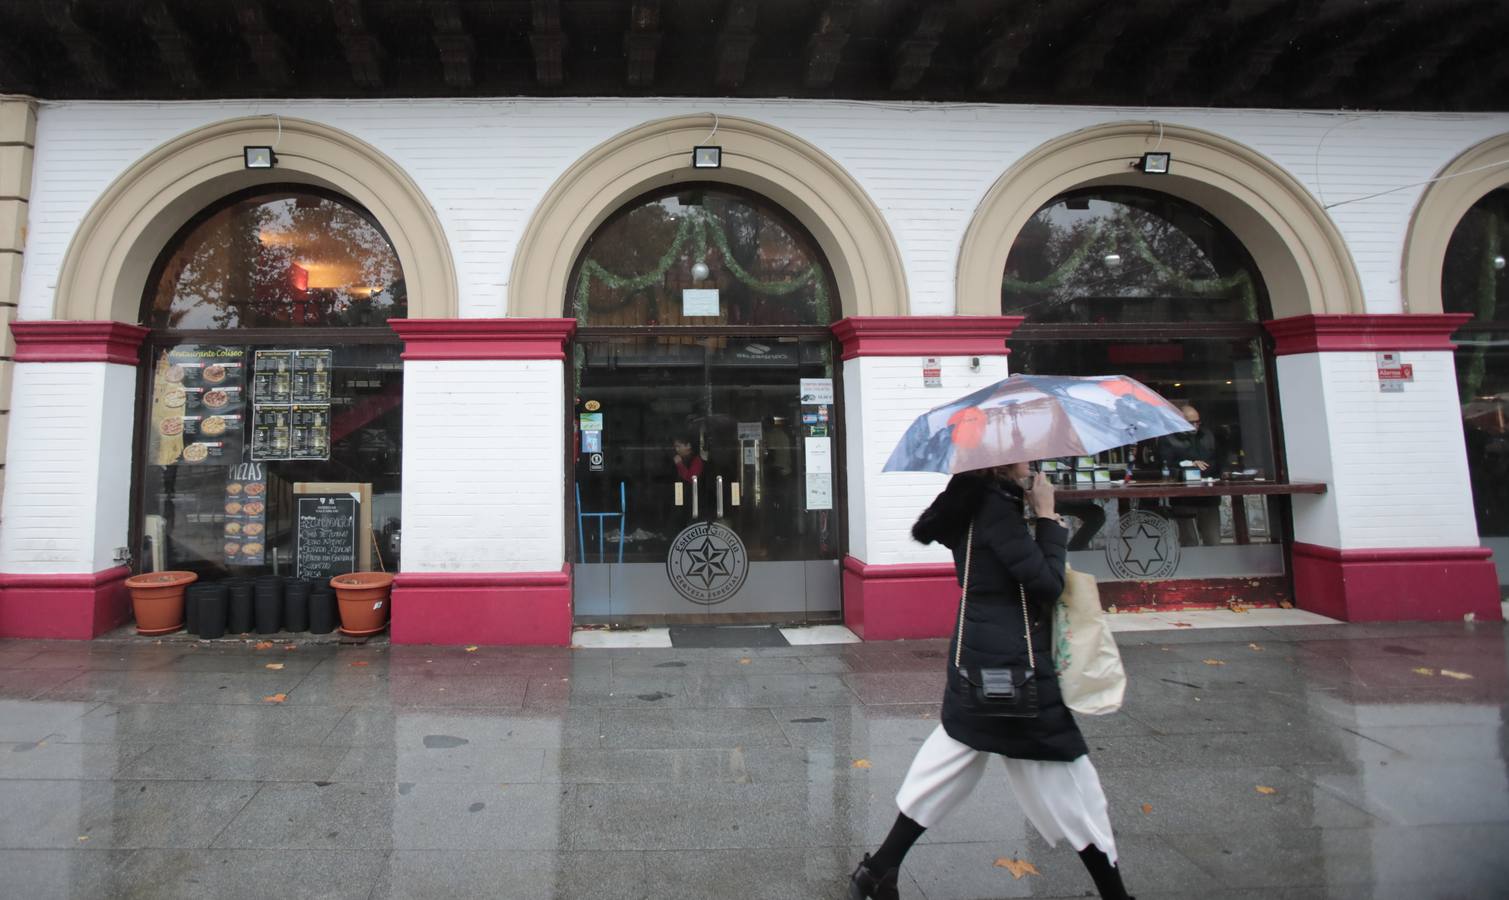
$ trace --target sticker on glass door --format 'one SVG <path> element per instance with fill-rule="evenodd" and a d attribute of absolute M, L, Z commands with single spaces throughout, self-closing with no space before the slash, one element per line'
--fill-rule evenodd
<path fill-rule="evenodd" d="M 674 589 L 684 598 L 699 605 L 710 606 L 720 604 L 734 596 L 742 587 L 748 575 L 749 561 L 744 543 L 734 531 L 716 522 L 695 522 L 680 532 L 671 543 L 666 562 L 667 574 Z"/>

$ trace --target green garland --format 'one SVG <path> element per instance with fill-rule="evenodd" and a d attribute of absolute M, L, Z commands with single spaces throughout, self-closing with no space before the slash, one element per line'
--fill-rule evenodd
<path fill-rule="evenodd" d="M 1211 297 L 1232 293 L 1240 300 L 1245 313 L 1253 321 L 1260 319 L 1256 289 L 1250 274 L 1245 270 L 1226 277 L 1192 278 L 1177 272 L 1158 258 L 1138 227 L 1117 228 L 1130 237 L 1131 252 L 1151 267 L 1160 284 L 1194 296 Z M 1009 275 L 1003 277 L 1003 291 L 1042 297 L 1062 288 L 1070 277 L 1085 267 L 1092 252 L 1112 228 L 1113 224 L 1096 224 L 1081 244 L 1044 278 L 1030 282 L 1017 279 Z M 1262 383 L 1266 377 L 1262 356 L 1257 356 L 1253 374 L 1255 382 Z"/>
<path fill-rule="evenodd" d="M 594 283 L 602 283 L 612 290 L 631 293 L 661 282 L 668 271 L 680 258 L 690 240 L 697 259 L 706 259 L 709 234 L 721 253 L 725 267 L 741 284 L 758 293 L 773 296 L 789 294 L 810 286 L 814 293 L 812 301 L 820 318 L 826 321 L 830 311 L 826 281 L 821 266 L 814 265 L 796 278 L 773 282 L 761 281 L 738 263 L 730 249 L 727 234 L 711 214 L 699 211 L 686 215 L 680 222 L 670 245 L 652 270 L 638 275 L 620 275 L 609 271 L 590 258 L 582 265 L 576 289 L 576 313 L 580 324 L 587 325 L 590 292 Z"/>

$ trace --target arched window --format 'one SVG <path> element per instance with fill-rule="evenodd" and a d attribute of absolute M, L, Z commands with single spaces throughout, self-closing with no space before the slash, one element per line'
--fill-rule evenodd
<path fill-rule="evenodd" d="M 1509 188 L 1488 193 L 1466 213 L 1453 232 L 1445 254 L 1441 289 L 1444 311 L 1474 316 L 1455 334 L 1457 375 L 1479 535 L 1490 540 L 1509 538 L 1509 316 Z M 1509 541 L 1500 549 L 1509 552 Z"/>
<path fill-rule="evenodd" d="M 682 185 L 631 201 L 597 230 L 580 256 L 568 295 L 568 315 L 575 315 L 581 327 L 646 326 L 780 326 L 827 325 L 832 321 L 835 295 L 831 273 L 814 239 L 783 211 L 760 198 L 723 187 Z"/>
<path fill-rule="evenodd" d="M 1280 476 L 1262 319 L 1270 316 L 1264 282 L 1246 249 L 1224 225 L 1198 207 L 1173 196 L 1133 188 L 1103 187 L 1075 190 L 1050 200 L 1029 220 L 1010 251 L 1002 277 L 1002 314 L 1026 317 L 1010 339 L 1012 371 L 1036 374 L 1069 375 L 1123 374 L 1136 378 L 1186 410 L 1186 417 L 1200 422 L 1208 465 L 1198 475 L 1223 479 L 1273 479 Z M 1180 511 L 1178 503 L 1213 508 L 1215 497 L 1175 502 L 1184 545 L 1241 544 L 1275 533 L 1261 502 L 1247 522 L 1232 518 L 1230 500 L 1222 498 L 1219 536 L 1213 512 Z M 1182 463 L 1194 454 L 1182 443 L 1157 441 L 1104 454 L 1095 464 L 1103 477 L 1139 481 L 1180 480 Z"/>
<path fill-rule="evenodd" d="M 402 374 L 401 346 L 385 320 L 406 315 L 407 300 L 401 266 L 391 243 L 365 210 L 338 195 L 301 186 L 259 188 L 223 199 L 190 221 L 163 248 L 143 296 L 142 321 L 151 328 L 141 395 L 133 542 L 142 569 L 188 569 L 202 576 L 281 574 L 315 578 L 363 568 L 397 568 L 399 550 Z M 316 537 L 311 518 L 323 509 L 354 512 L 349 533 Z"/>
<path fill-rule="evenodd" d="M 391 317 L 405 317 L 407 300 L 398 258 L 384 233 L 365 211 L 334 195 L 303 189 L 256 193 L 233 198 L 207 211 L 181 232 L 160 262 L 145 321 L 153 328 L 188 330 L 239 328 L 336 327 L 381 324 Z"/>

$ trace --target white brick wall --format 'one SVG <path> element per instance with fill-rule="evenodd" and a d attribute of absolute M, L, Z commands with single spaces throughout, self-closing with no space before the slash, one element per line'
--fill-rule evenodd
<path fill-rule="evenodd" d="M 922 546 L 911 539 L 910 529 L 919 514 L 946 484 L 947 476 L 930 473 L 888 473 L 880 471 L 900 437 L 917 416 L 937 406 L 1006 377 L 1007 356 L 983 356 L 979 372 L 970 371 L 969 357 L 942 357 L 942 388 L 924 387 L 921 357 L 859 357 L 844 362 L 847 433 L 847 477 L 850 541 L 848 553 L 869 564 L 888 564 L 948 561 L 947 551 L 937 546 Z"/>
<path fill-rule="evenodd" d="M 51 319 L 59 268 L 71 237 L 91 204 L 132 161 L 184 131 L 222 119 L 275 112 L 324 122 L 370 141 L 410 173 L 437 210 L 455 257 L 464 316 L 500 316 L 507 310 L 507 277 L 520 233 L 547 189 L 569 165 L 610 136 L 648 120 L 710 110 L 766 121 L 810 140 L 849 171 L 882 209 L 902 254 L 914 314 L 951 314 L 959 242 L 983 195 L 1014 160 L 1050 139 L 1096 123 L 1150 118 L 1218 132 L 1270 156 L 1327 203 L 1424 182 L 1465 148 L 1509 129 L 1509 116 L 916 105 L 828 101 L 580 100 L 206 102 L 202 103 L 44 103 L 40 111 L 21 299 L 22 318 Z M 417 571 L 538 571 L 558 568 L 563 558 L 563 379 L 558 362 L 414 363 L 405 365 L 405 567 Z M 1334 546 L 1470 545 L 1475 541 L 1449 357 L 1415 353 L 1417 382 L 1402 396 L 1377 396 L 1368 353 L 1309 362 L 1280 360 L 1290 460 L 1296 477 L 1322 477 L 1336 484 L 1333 495 L 1296 504 L 1301 539 Z M 11 471 L 0 536 L 0 571 L 92 571 L 108 567 L 108 550 L 125 542 L 128 440 L 132 402 L 128 375 L 106 377 L 103 366 L 48 365 L 16 379 Z M 999 357 L 975 375 L 962 358 L 946 360 L 943 391 L 923 389 L 918 358 L 867 358 L 846 363 L 851 552 L 871 563 L 930 561 L 942 554 L 912 544 L 906 530 L 943 478 L 879 473 L 891 446 L 913 415 L 1006 373 Z M 1336 207 L 1332 213 L 1359 268 L 1370 312 L 1400 311 L 1399 270 L 1405 227 L 1422 187 Z M 1321 413 L 1335 418 L 1334 434 L 1319 427 Z"/>
<path fill-rule="evenodd" d="M 406 361 L 404 370 L 403 569 L 415 572 L 510 572 L 559 571 L 564 561 L 565 460 L 564 453 L 564 373 L 560 361 Z"/>
<path fill-rule="evenodd" d="M 7 488 L 0 511 L 0 572 L 78 574 L 111 568 L 114 548 L 126 546 L 136 373 L 131 367 L 102 363 L 23 363 L 15 365 L 14 404 L 11 414 L 12 439 L 9 447 Z"/>
<path fill-rule="evenodd" d="M 463 316 L 503 315 L 512 254 L 528 218 L 549 186 L 575 160 L 614 134 L 655 118 L 709 111 L 761 120 L 792 131 L 819 146 L 852 174 L 881 208 L 901 249 L 914 313 L 947 314 L 954 309 L 953 284 L 960 240 L 980 200 L 994 181 L 1018 158 L 1048 140 L 1096 123 L 1152 118 L 1214 131 L 1265 152 L 1327 203 L 1424 181 L 1469 145 L 1509 129 L 1506 115 L 1342 114 L 1271 111 L 874 104 L 840 101 L 574 100 L 202 102 L 198 103 L 44 103 L 40 109 L 22 309 L 24 318 L 51 318 L 53 288 L 67 243 L 89 206 L 128 164 L 179 133 L 220 119 L 273 112 L 321 121 L 356 134 L 392 157 L 413 177 L 435 207 L 449 237 L 458 272 Z M 1357 261 L 1370 311 L 1400 311 L 1400 256 L 1408 217 L 1423 188 L 1413 187 L 1368 201 L 1339 206 L 1332 212 Z"/>
<path fill-rule="evenodd" d="M 1478 545 L 1452 356 L 1446 351 L 1404 352 L 1401 359 L 1414 367 L 1414 380 L 1400 393 L 1380 393 L 1375 354 L 1369 352 L 1292 355 L 1278 358 L 1278 377 L 1291 479 L 1324 481 L 1332 486 L 1327 496 L 1295 499 L 1296 539 L 1305 542 L 1340 548 L 1462 547 Z"/>

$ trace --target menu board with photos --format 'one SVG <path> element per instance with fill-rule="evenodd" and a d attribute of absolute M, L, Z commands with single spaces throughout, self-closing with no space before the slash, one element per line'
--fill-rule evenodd
<path fill-rule="evenodd" d="M 265 559 L 266 525 L 266 485 L 264 467 L 253 462 L 237 464 L 228 470 L 224 502 L 224 554 L 228 565 L 262 565 Z"/>
<path fill-rule="evenodd" d="M 245 350 L 234 347 L 186 344 L 160 351 L 153 369 L 148 457 L 158 466 L 195 465 L 231 465 L 242 458 L 246 394 Z"/>
<path fill-rule="evenodd" d="M 255 354 L 252 391 L 252 460 L 328 460 L 330 452 L 330 404 L 333 351 L 327 350 L 258 350 Z"/>

